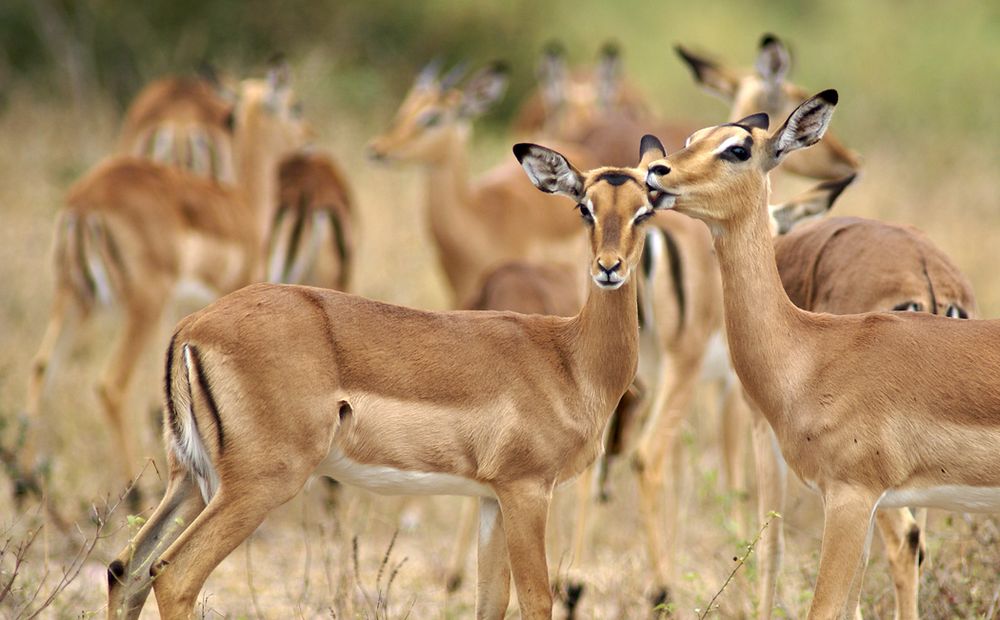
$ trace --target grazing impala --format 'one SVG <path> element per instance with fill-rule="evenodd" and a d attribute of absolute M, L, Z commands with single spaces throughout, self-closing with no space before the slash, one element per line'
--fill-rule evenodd
<path fill-rule="evenodd" d="M 222 93 L 213 74 L 205 77 L 169 77 L 158 79 L 144 87 L 129 106 L 121 129 L 120 152 L 189 170 L 201 176 L 231 183 L 235 181 L 232 156 L 233 102 Z"/>
<path fill-rule="evenodd" d="M 280 283 L 307 284 L 345 290 L 349 287 L 354 254 L 354 213 L 353 200 L 344 174 L 329 155 L 314 151 L 300 151 L 281 160 L 278 175 L 278 203 L 270 235 L 268 251 L 268 281 Z"/>
<path fill-rule="evenodd" d="M 528 260 L 534 262 L 565 261 L 572 251 L 583 257 L 583 242 L 572 212 L 544 208 L 545 199 L 535 191 L 514 162 L 499 165 L 471 181 L 468 172 L 468 146 L 472 119 L 486 110 L 506 89 L 506 70 L 501 64 L 485 68 L 467 80 L 463 88 L 456 88 L 460 75 L 454 70 L 439 79 L 437 63 L 431 63 L 420 74 L 402 104 L 390 129 L 371 141 L 369 151 L 376 159 L 389 159 L 425 164 L 427 171 L 427 215 L 441 264 L 453 294 L 453 306 L 471 298 L 485 273 L 509 260 Z M 568 147 L 559 148 L 578 164 L 588 159 Z"/>
<path fill-rule="evenodd" d="M 165 432 L 170 474 L 165 498 L 135 539 L 109 567 L 109 617 L 137 618 L 152 587 L 162 618 L 189 617 L 202 584 L 217 564 L 253 531 L 271 510 L 293 497 L 314 471 L 382 493 L 462 494 L 480 497 L 479 578 L 477 588 L 477 618 L 503 618 L 509 600 L 509 580 L 513 574 L 522 618 L 550 618 L 551 602 L 544 542 L 548 506 L 553 486 L 580 473 L 597 455 L 606 420 L 634 376 L 637 360 L 636 282 L 631 276 L 642 250 L 642 227 L 655 208 L 644 186 L 647 162 L 664 154 L 653 138 L 644 140 L 639 168 L 601 168 L 581 174 L 562 155 L 537 145 L 519 144 L 513 149 L 532 182 L 541 190 L 574 199 L 589 234 L 591 287 L 581 312 L 570 318 L 498 312 L 427 312 L 395 306 L 329 290 L 297 286 L 255 285 L 228 296 L 181 321 L 167 351 Z"/>
<path fill-rule="evenodd" d="M 124 322 L 97 390 L 114 438 L 115 459 L 123 476 L 133 480 L 137 462 L 123 406 L 136 363 L 155 331 L 158 321 L 179 286 L 193 284 L 218 296 L 263 278 L 262 237 L 269 223 L 279 157 L 301 143 L 302 125 L 292 109 L 292 93 L 283 69 L 275 69 L 267 82 L 252 79 L 244 82 L 236 112 L 234 137 L 240 187 L 228 188 L 185 171 L 133 157 L 115 157 L 100 164 L 70 189 L 66 207 L 59 216 L 55 237 L 56 288 L 50 319 L 40 348 L 32 364 L 27 397 L 27 413 L 33 418 L 39 407 L 46 371 L 57 343 L 71 318 L 85 319 L 98 304 L 114 305 L 122 311 Z M 30 463 L 34 455 L 30 443 L 23 456 Z"/>
<path fill-rule="evenodd" d="M 831 618 L 853 613 L 859 599 L 873 515 L 876 508 L 913 505 L 968 511 L 1000 511 L 1000 321 L 954 321 L 921 313 L 814 314 L 797 308 L 787 297 L 778 273 L 767 220 L 768 173 L 789 153 L 820 141 L 837 101 L 836 91 L 824 91 L 795 109 L 780 129 L 769 135 L 764 113 L 695 133 L 685 149 L 651 165 L 646 182 L 678 211 L 705 221 L 713 234 L 722 274 L 727 335 L 735 368 L 748 395 L 773 427 L 784 458 L 800 478 L 823 495 L 825 521 L 819 572 L 809 618 Z M 928 365 L 928 359 L 949 361 Z"/>

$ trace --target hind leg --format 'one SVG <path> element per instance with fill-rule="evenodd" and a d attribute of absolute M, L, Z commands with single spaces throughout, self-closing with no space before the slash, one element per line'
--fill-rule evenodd
<path fill-rule="evenodd" d="M 900 620 L 913 620 L 919 617 L 918 606 L 920 564 L 923 555 L 922 542 L 922 529 L 909 510 L 905 508 L 880 510 L 876 514 L 876 523 L 885 545 L 895 589 L 895 619 Z"/>
<path fill-rule="evenodd" d="M 165 495 L 154 512 L 136 536 L 109 567 L 108 618 L 137 619 L 153 584 L 150 568 L 164 550 L 172 544 L 203 510 L 205 505 L 197 485 L 191 476 L 168 451 L 170 474 Z"/>

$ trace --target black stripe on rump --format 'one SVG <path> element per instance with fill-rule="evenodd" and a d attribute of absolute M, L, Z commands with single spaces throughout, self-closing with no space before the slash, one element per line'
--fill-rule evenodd
<path fill-rule="evenodd" d="M 686 322 L 687 307 L 686 306 L 686 296 L 684 282 L 684 272 L 681 257 L 680 250 L 676 240 L 669 230 L 661 229 L 663 233 L 670 262 L 670 267 L 672 283 L 678 303 L 678 314 L 677 333 L 681 332 Z"/>
<path fill-rule="evenodd" d="M 218 407 L 209 382 L 205 372 L 197 349 L 192 345 L 188 345 L 195 373 L 200 387 L 203 392 L 211 414 L 216 426 L 218 445 L 220 456 L 224 450 L 224 431 Z"/>
<path fill-rule="evenodd" d="M 176 331 L 171 339 L 167 350 L 164 377 L 164 382 L 165 406 L 167 419 L 172 435 L 176 438 L 180 438 L 181 430 L 174 403 L 173 396 L 173 371 L 174 351 L 178 334 Z"/>

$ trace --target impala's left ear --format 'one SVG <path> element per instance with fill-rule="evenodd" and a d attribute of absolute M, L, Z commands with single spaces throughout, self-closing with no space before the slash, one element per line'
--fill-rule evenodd
<path fill-rule="evenodd" d="M 827 89 L 807 100 L 794 110 L 782 126 L 771 136 L 768 146 L 770 161 L 765 163 L 765 167 L 769 170 L 776 167 L 790 152 L 813 145 L 821 139 L 828 127 L 838 101 L 837 90 Z"/>
<path fill-rule="evenodd" d="M 495 62 L 470 77 L 463 89 L 462 98 L 458 113 L 464 117 L 475 117 L 486 111 L 489 107 L 503 96 L 507 89 L 509 69 L 504 62 Z"/>
<path fill-rule="evenodd" d="M 577 169 L 561 154 L 553 150 L 538 145 L 527 143 L 519 143 L 514 145 L 513 152 L 533 184 L 543 192 L 564 195 L 578 202 L 582 201 L 584 197 L 584 182 L 583 177 Z"/>
<path fill-rule="evenodd" d="M 655 135 L 647 134 L 642 137 L 640 144 L 640 157 L 639 168 L 648 168 L 649 164 L 656 160 L 666 158 L 666 151 L 661 141 Z"/>

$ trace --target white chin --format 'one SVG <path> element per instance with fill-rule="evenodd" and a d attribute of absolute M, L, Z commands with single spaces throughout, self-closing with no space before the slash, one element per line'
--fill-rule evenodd
<path fill-rule="evenodd" d="M 625 283 L 626 279 L 609 280 L 605 280 L 594 277 L 594 281 L 600 288 L 608 290 L 614 290 L 619 288 Z"/>

